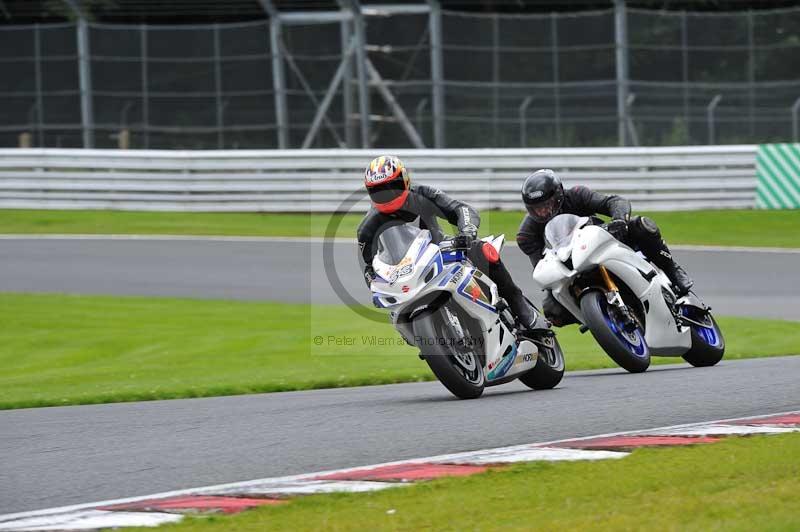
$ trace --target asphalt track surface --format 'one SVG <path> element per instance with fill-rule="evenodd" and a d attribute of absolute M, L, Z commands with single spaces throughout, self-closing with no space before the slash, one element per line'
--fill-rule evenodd
<path fill-rule="evenodd" d="M 454 400 L 438 382 L 200 399 L 0 411 L 0 514 L 117 498 L 229 482 L 355 466 L 455 452 L 695 422 L 773 413 L 800 409 L 800 356 L 723 362 L 712 368 L 692 368 L 686 365 L 654 367 L 644 374 L 631 375 L 618 370 L 571 373 L 555 390 L 532 392 L 517 382 L 489 389 L 481 399 L 470 401 Z"/>
<path fill-rule="evenodd" d="M 530 392 L 517 382 L 491 389 L 478 401 L 454 401 L 438 382 L 189 400 L 0 411 L 0 514 L 272 476 L 294 474 L 461 451 L 800 409 L 800 356 L 720 363 L 716 368 L 693 369 L 685 365 L 653 368 L 643 375 L 628 375 L 620 370 L 569 373 L 560 387 L 550 392 Z M 325 270 L 335 265 L 345 289 L 358 301 L 369 298 L 357 266 L 355 246 L 349 242 L 336 242 L 331 256 L 324 256 L 320 241 L 281 241 L 257 239 L 50 239 L 18 238 L 0 240 L 0 291 L 140 295 L 327 303 L 340 303 L 340 296 L 332 289 Z M 698 291 L 719 314 L 800 319 L 799 253 L 680 250 L 675 254 L 697 280 Z M 514 276 L 530 296 L 537 299 L 527 260 L 515 246 L 502 253 Z"/>
<path fill-rule="evenodd" d="M 0 291 L 168 296 L 317 303 L 341 303 L 342 299 L 331 286 L 328 275 L 337 275 L 354 301 L 369 303 L 369 295 L 361 277 L 355 244 L 347 241 L 336 241 L 329 256 L 323 253 L 323 243 L 318 240 L 223 239 L 118 239 L 95 237 L 88 239 L 15 238 L 0 240 Z M 800 320 L 800 282 L 800 252 L 761 252 L 677 249 L 674 254 L 696 280 L 696 290 L 718 315 L 753 316 Z M 503 249 L 503 258 L 522 289 L 537 303 L 542 293 L 532 280 L 529 261 L 515 246 Z"/>

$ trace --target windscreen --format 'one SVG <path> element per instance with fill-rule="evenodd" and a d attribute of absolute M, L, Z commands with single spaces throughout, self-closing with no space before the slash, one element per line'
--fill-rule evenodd
<path fill-rule="evenodd" d="M 546 226 L 545 231 L 545 242 L 547 247 L 556 250 L 566 246 L 571 242 L 574 233 L 576 229 L 584 225 L 589 218 L 583 217 L 579 217 L 572 214 L 561 214 L 552 219 Z"/>
<path fill-rule="evenodd" d="M 406 254 L 409 248 L 422 230 L 408 224 L 403 224 L 391 227 L 382 232 L 379 238 L 378 256 L 381 261 L 388 265 L 395 265 L 399 263 Z"/>

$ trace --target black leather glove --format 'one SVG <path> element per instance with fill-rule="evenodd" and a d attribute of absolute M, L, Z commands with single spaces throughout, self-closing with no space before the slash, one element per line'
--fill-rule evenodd
<path fill-rule="evenodd" d="M 477 237 L 477 227 L 471 224 L 468 224 L 461 228 L 458 236 L 453 239 L 453 243 L 454 247 L 462 249 L 469 249 L 474 241 Z"/>
<path fill-rule="evenodd" d="M 613 236 L 620 241 L 625 241 L 627 237 L 628 233 L 628 225 L 626 221 L 617 219 L 616 220 L 612 220 L 605 225 L 605 229 Z"/>
<path fill-rule="evenodd" d="M 372 281 L 376 279 L 377 276 L 372 266 L 366 266 L 364 270 L 364 277 L 367 287 L 370 288 Z"/>
<path fill-rule="evenodd" d="M 465 234 L 461 233 L 452 240 L 454 249 L 462 249 L 469 250 L 474 240 L 474 236 L 470 234 Z"/>

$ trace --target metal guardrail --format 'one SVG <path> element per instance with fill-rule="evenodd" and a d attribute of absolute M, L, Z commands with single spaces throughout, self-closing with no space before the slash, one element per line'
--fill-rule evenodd
<path fill-rule="evenodd" d="M 364 168 L 377 151 L 363 150 L 146 151 L 55 149 L 0 149 L 0 208 L 137 210 L 141 211 L 328 212 L 339 210 L 365 211 L 368 205 L 360 183 Z M 520 209 L 519 190 L 523 179 L 533 168 L 552 168 L 561 174 L 567 186 L 585 185 L 607 193 L 620 193 L 631 199 L 636 210 L 685 210 L 715 208 L 747 208 L 755 206 L 756 175 L 755 166 L 757 146 L 751 145 L 637 148 L 413 150 L 392 150 L 408 164 L 416 181 L 436 186 L 480 209 Z"/>

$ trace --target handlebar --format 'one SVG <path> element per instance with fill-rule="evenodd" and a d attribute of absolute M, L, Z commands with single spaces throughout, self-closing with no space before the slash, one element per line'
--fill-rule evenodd
<path fill-rule="evenodd" d="M 441 251 L 445 252 L 450 251 L 469 251 L 469 247 L 460 246 L 456 246 L 453 239 L 446 240 L 440 241 L 438 245 Z"/>

